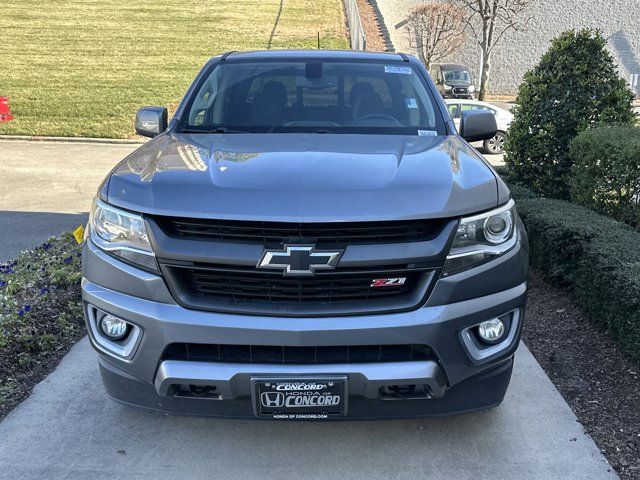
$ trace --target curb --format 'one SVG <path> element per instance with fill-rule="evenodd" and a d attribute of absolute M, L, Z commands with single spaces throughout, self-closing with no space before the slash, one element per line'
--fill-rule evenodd
<path fill-rule="evenodd" d="M 88 137 L 61 137 L 39 136 L 17 135 L 0 135 L 0 141 L 21 141 L 44 142 L 56 142 L 77 143 L 100 144 L 122 144 L 126 145 L 131 144 L 142 144 L 146 143 L 146 140 L 129 139 L 94 138 Z"/>

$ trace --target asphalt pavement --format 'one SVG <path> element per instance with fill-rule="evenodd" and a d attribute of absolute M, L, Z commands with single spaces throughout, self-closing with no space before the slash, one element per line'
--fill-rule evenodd
<path fill-rule="evenodd" d="M 2 237 L 0 244 L 0 262 L 14 258 L 21 250 L 34 247 L 50 237 L 72 229 L 86 222 L 91 202 L 101 181 L 118 161 L 140 146 L 135 144 L 117 144 L 27 141 L 0 141 L 0 230 Z"/>
<path fill-rule="evenodd" d="M 568 406 L 523 344 L 517 352 L 513 380 L 504 403 L 498 408 L 485 412 L 435 419 L 325 423 L 283 423 L 166 416 L 121 406 L 107 398 L 101 385 L 96 357 L 85 338 L 73 348 L 53 373 L 36 387 L 33 394 L 0 423 L 0 478 L 57 479 L 240 478 L 244 479 L 303 478 L 493 479 L 612 479 L 617 477 Z M 0 141 L 0 261 L 44 241 L 47 237 L 82 223 L 100 181 L 117 162 L 137 146 L 120 145 Z"/>

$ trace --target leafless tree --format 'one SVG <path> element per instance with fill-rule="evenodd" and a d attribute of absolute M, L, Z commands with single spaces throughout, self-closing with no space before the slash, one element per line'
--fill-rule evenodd
<path fill-rule="evenodd" d="M 483 100 L 487 93 L 489 76 L 491 65 L 491 55 L 494 48 L 501 40 L 507 31 L 511 30 L 518 31 L 524 30 L 530 21 L 530 17 L 526 15 L 527 8 L 536 0 L 448 0 L 450 4 L 463 8 L 467 14 L 467 26 L 472 32 L 480 48 L 482 56 L 480 78 L 479 100 Z"/>
<path fill-rule="evenodd" d="M 466 15 L 463 10 L 449 3 L 432 2 L 420 5 L 412 9 L 409 16 L 404 23 L 406 27 L 406 33 L 411 47 L 417 51 L 428 70 L 432 64 L 456 52 L 464 42 L 464 33 L 466 22 Z"/>

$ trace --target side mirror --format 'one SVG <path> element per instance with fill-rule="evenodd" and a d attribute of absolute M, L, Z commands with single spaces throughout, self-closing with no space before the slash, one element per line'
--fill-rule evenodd
<path fill-rule="evenodd" d="M 459 130 L 459 134 L 466 140 L 471 142 L 489 139 L 496 135 L 497 130 L 497 126 L 494 114 L 486 111 L 464 111 L 461 116 Z"/>
<path fill-rule="evenodd" d="M 158 135 L 168 128 L 168 110 L 164 107 L 149 106 L 141 108 L 137 111 L 135 122 L 135 129 L 138 134 L 142 136 L 151 137 L 151 138 Z"/>

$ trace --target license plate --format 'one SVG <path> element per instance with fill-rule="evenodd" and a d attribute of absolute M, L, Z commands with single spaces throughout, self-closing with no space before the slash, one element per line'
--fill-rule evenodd
<path fill-rule="evenodd" d="M 254 412 L 257 416 L 288 420 L 322 420 L 330 417 L 346 415 L 347 389 L 347 377 L 266 378 L 256 377 L 252 378 Z"/>

